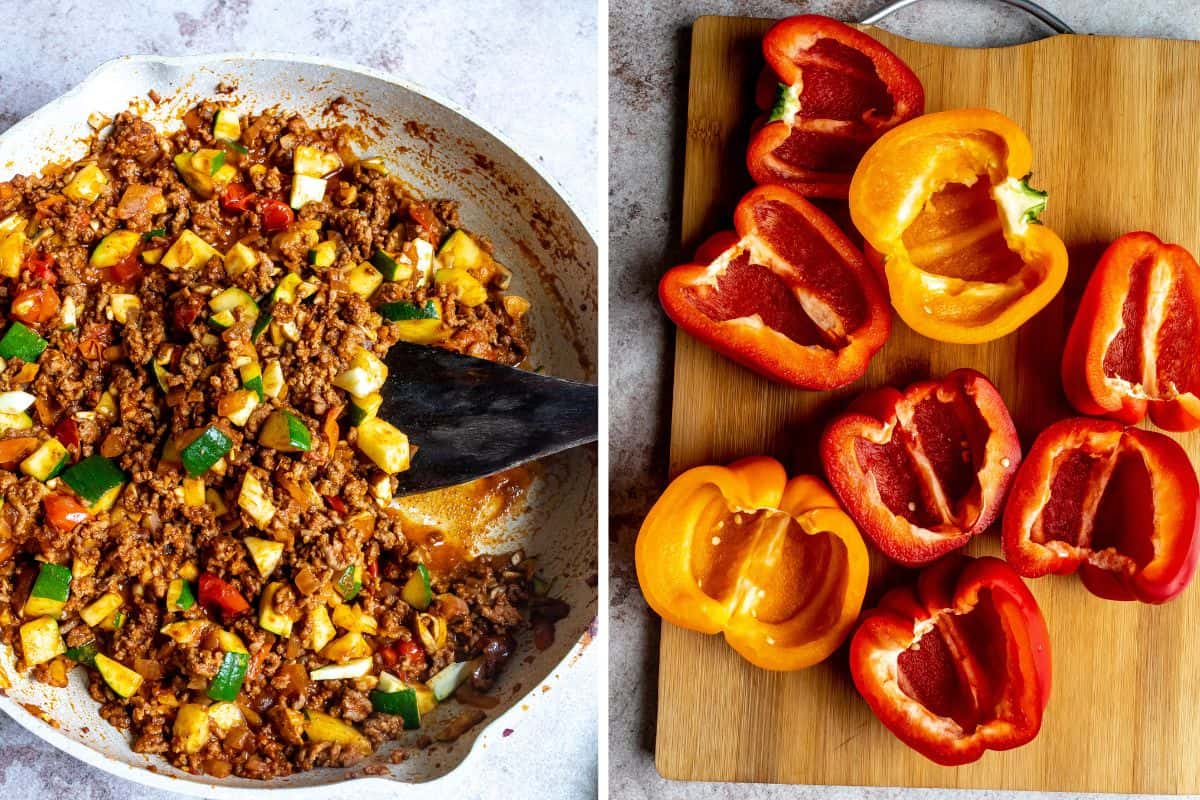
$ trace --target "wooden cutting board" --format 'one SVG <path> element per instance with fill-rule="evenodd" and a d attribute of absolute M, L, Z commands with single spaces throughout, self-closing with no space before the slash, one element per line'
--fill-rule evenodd
<path fill-rule="evenodd" d="M 793 472 L 821 472 L 815 445 L 825 421 L 861 390 L 886 383 L 901 384 L 968 365 L 989 374 L 1009 403 L 1026 449 L 1043 426 L 1070 413 L 1059 385 L 1060 350 L 1084 284 L 1104 245 L 1123 232 L 1144 228 L 1200 254 L 1200 43 L 1062 35 L 1015 47 L 979 50 L 927 45 L 868 29 L 909 63 L 925 84 L 928 111 L 984 105 L 1009 115 L 1025 129 L 1034 146 L 1034 185 L 1051 192 L 1044 221 L 1064 238 L 1071 256 L 1070 279 L 1061 297 L 1012 336 L 981 346 L 954 346 L 923 339 L 896 319 L 890 339 L 861 382 L 836 393 L 814 393 L 773 385 L 681 334 L 677 340 L 671 449 L 671 473 L 763 452 L 781 458 Z M 848 678 L 845 648 L 822 666 L 787 674 L 764 672 L 743 661 L 723 641 L 663 624 L 656 757 L 661 774 L 676 779 L 899 786 L 1183 793 L 1200 792 L 1200 580 L 1175 601 L 1159 607 L 1103 601 L 1087 593 L 1076 577 L 1048 577 L 1030 582 L 1049 624 L 1053 650 L 1053 691 L 1041 734 L 1033 743 L 956 769 L 938 766 L 905 747 L 874 718 Z M 749 183 L 743 162 L 756 76 L 762 65 L 758 41 L 770 21 L 706 16 L 693 26 L 682 239 L 689 252 L 705 235 L 730 226 L 731 210 Z M 898 576 L 875 554 L 869 605 L 878 597 L 880 584 Z M 990 532 L 971 545 L 971 554 L 998 553 L 998 537 Z M 1200 434 L 1177 436 L 1198 462 Z"/>

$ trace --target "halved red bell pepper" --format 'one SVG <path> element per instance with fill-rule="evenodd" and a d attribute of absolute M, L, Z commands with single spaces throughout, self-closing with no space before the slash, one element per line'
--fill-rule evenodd
<path fill-rule="evenodd" d="M 966 544 L 971 538 L 987 529 L 997 517 L 1021 458 L 1019 439 L 1010 414 L 996 387 L 981 372 L 959 368 L 942 379 L 917 382 L 901 392 L 888 386 L 864 394 L 828 426 L 821 441 L 821 456 L 831 485 L 864 534 L 890 559 L 909 566 L 926 564 Z"/>
<path fill-rule="evenodd" d="M 734 218 L 737 234 L 722 231 L 698 249 L 696 263 L 675 267 L 664 274 L 658 293 L 666 313 L 680 328 L 724 355 L 772 379 L 813 390 L 841 387 L 863 376 L 871 357 L 883 346 L 890 330 L 890 310 L 882 285 L 861 254 L 832 220 L 795 192 L 780 186 L 761 186 L 750 191 L 738 204 Z"/>
<path fill-rule="evenodd" d="M 974 559 L 954 553 L 922 571 L 915 586 L 898 587 L 884 596 L 877 608 L 866 613 L 850 644 L 850 668 L 855 685 L 877 718 L 901 741 L 941 765 L 959 765 L 976 761 L 988 750 L 1007 750 L 1026 744 L 1038 735 L 1051 689 L 1051 650 L 1046 624 L 1036 601 L 1019 576 L 1003 561 L 990 557 Z"/>
<path fill-rule="evenodd" d="M 1174 440 L 1160 433 L 1125 427 L 1108 419 L 1076 418 L 1059 421 L 1039 434 L 1015 480 L 1004 513 L 1003 544 L 1005 558 L 1025 577 L 1078 572 L 1087 590 L 1106 599 L 1162 603 L 1180 594 L 1192 578 L 1200 549 L 1200 486 L 1186 451 Z"/>
<path fill-rule="evenodd" d="M 853 170 L 868 147 L 887 130 L 924 112 L 924 93 L 919 79 L 897 55 L 868 35 L 838 21 L 818 15 L 803 15 L 786 18 L 772 27 L 763 38 L 763 54 L 777 81 L 775 105 L 757 124 L 747 154 L 747 166 L 752 177 L 758 184 L 783 184 L 806 196 L 846 197 Z"/>
<path fill-rule="evenodd" d="M 1062 362 L 1063 385 L 1072 404 L 1080 413 L 1110 417 L 1130 425 L 1141 421 L 1148 413 L 1157 426 L 1174 431 L 1191 431 L 1200 426 L 1200 266 L 1183 247 L 1165 244 L 1149 232 L 1133 232 L 1119 237 L 1107 248 L 1091 276 L 1069 334 Z"/>

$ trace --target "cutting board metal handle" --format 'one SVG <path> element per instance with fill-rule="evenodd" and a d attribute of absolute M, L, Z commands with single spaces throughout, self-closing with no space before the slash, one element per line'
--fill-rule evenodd
<path fill-rule="evenodd" d="M 1061 19 L 1046 9 L 1030 0 L 992 0 L 1000 3 L 1019 9 L 1033 16 L 1057 33 L 1074 33 L 1073 29 Z M 893 13 L 916 3 L 921 0 L 894 0 L 860 22 L 866 25 L 876 25 L 880 21 Z"/>

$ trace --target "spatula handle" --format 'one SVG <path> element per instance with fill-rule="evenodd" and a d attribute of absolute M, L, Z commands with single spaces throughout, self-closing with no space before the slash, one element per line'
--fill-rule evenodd
<path fill-rule="evenodd" d="M 1019 9 L 1033 16 L 1057 33 L 1074 33 L 1073 29 L 1057 16 L 1036 3 L 1026 0 L 995 0 L 993 1 Z M 862 20 L 862 24 L 874 25 L 893 13 L 920 1 L 918 0 L 893 0 L 875 13 Z"/>

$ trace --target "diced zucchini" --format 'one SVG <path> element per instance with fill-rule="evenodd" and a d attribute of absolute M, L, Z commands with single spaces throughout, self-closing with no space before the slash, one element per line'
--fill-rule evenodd
<path fill-rule="evenodd" d="M 383 282 L 383 275 L 370 262 L 362 262 L 346 273 L 346 281 L 351 291 L 360 296 L 365 300 L 370 298 Z"/>
<path fill-rule="evenodd" d="M 416 344 L 431 344 L 444 340 L 449 334 L 449 330 L 442 322 L 443 314 L 441 300 L 434 298 L 428 300 L 421 306 L 422 314 L 428 314 L 431 307 L 434 314 L 432 317 L 425 316 L 417 319 L 402 319 L 392 323 L 394 329 L 399 340 Z"/>
<path fill-rule="evenodd" d="M 167 612 L 184 611 L 192 607 L 196 600 L 194 592 L 190 583 L 182 578 L 176 578 L 169 583 L 166 599 Z"/>
<path fill-rule="evenodd" d="M 327 609 L 324 605 L 319 605 L 310 609 L 307 617 L 306 636 L 303 642 L 306 649 L 316 652 L 323 650 L 336 636 L 336 631 Z"/>
<path fill-rule="evenodd" d="M 218 641 L 221 648 L 228 653 L 240 653 L 247 654 L 249 652 L 244 643 L 235 633 L 222 629 L 218 631 Z"/>
<path fill-rule="evenodd" d="M 214 139 L 236 142 L 240 139 L 241 133 L 240 118 L 238 114 L 227 109 L 219 109 L 214 115 L 212 132 Z"/>
<path fill-rule="evenodd" d="M 222 737 L 234 728 L 240 725 L 244 725 L 246 721 L 245 715 L 237 704 L 233 702 L 224 701 L 215 703 L 208 707 L 207 711 L 208 717 L 213 726 Z"/>
<path fill-rule="evenodd" d="M 38 448 L 29 456 L 21 462 L 20 467 L 22 472 L 41 481 L 46 482 L 60 473 L 69 464 L 70 454 L 66 447 L 53 437 L 40 444 Z"/>
<path fill-rule="evenodd" d="M 440 286 L 449 286 L 457 289 L 459 302 L 471 307 L 477 306 L 487 301 L 487 291 L 479 281 L 464 269 L 458 268 L 445 268 L 437 270 L 434 276 L 435 283 Z"/>
<path fill-rule="evenodd" d="M 67 647 L 60 634 L 57 620 L 47 616 L 32 620 L 20 626 L 19 633 L 26 666 L 33 667 L 51 660 L 66 653 Z"/>
<path fill-rule="evenodd" d="M 382 404 L 382 395 L 378 393 L 373 393 L 362 398 L 352 397 L 350 403 L 348 416 L 349 424 L 353 427 L 358 427 L 365 421 L 376 416 Z"/>
<path fill-rule="evenodd" d="M 407 435 L 386 421 L 376 417 L 363 421 L 358 427 L 357 445 L 359 450 L 374 462 L 380 469 L 389 474 L 395 474 L 409 469 L 411 462 L 411 450 Z"/>
<path fill-rule="evenodd" d="M 429 607 L 432 601 L 432 590 L 430 574 L 424 564 L 417 564 L 416 570 L 412 574 L 402 590 L 402 597 L 407 604 L 419 611 L 424 611 Z"/>
<path fill-rule="evenodd" d="M 205 489 L 205 498 L 207 505 L 211 507 L 215 516 L 219 517 L 224 515 L 228 512 L 228 508 L 220 493 L 212 488 Z"/>
<path fill-rule="evenodd" d="M 257 253 L 248 246 L 241 242 L 237 242 L 227 251 L 224 257 L 224 263 L 226 274 L 233 279 L 257 265 L 259 258 Z"/>
<path fill-rule="evenodd" d="M 212 177 L 216 176 L 226 162 L 226 155 L 224 150 L 213 148 L 207 148 L 196 151 L 191 158 L 191 167 L 199 173 Z"/>
<path fill-rule="evenodd" d="M 193 478 L 202 475 L 228 454 L 232 447 L 232 440 L 216 425 L 211 425 L 180 451 L 180 457 L 185 470 Z"/>
<path fill-rule="evenodd" d="M 242 539 L 260 575 L 265 578 L 269 577 L 277 567 L 282 557 L 284 549 L 283 543 L 256 537 L 247 536 Z"/>
<path fill-rule="evenodd" d="M 32 419 L 28 413 L 23 412 L 18 414 L 0 414 L 0 432 L 5 432 L 17 430 L 27 430 L 33 427 Z"/>
<path fill-rule="evenodd" d="M 215 186 L 211 175 L 192 165 L 192 153 L 180 153 L 173 157 L 173 162 L 181 178 L 189 187 L 203 198 L 208 199 L 213 195 Z"/>
<path fill-rule="evenodd" d="M 352 679 L 362 677 L 370 672 L 374 660 L 368 656 L 349 661 L 343 664 L 334 664 L 321 667 L 310 672 L 310 679 L 314 681 L 327 680 L 337 680 Z"/>
<path fill-rule="evenodd" d="M 414 303 L 410 301 L 397 301 L 381 304 L 377 310 L 384 319 L 393 322 L 430 319 L 439 321 L 440 317 L 439 309 L 434 300 L 430 299 L 421 304 Z"/>
<path fill-rule="evenodd" d="M 251 389 L 243 389 L 232 392 L 227 398 L 223 398 L 219 406 L 220 413 L 231 422 L 239 427 L 243 427 L 259 404 L 259 394 Z"/>
<path fill-rule="evenodd" d="M 115 397 L 110 390 L 104 390 L 93 411 L 99 416 L 106 417 L 110 419 L 115 418 L 117 410 L 116 406 Z"/>
<path fill-rule="evenodd" d="M 74 330 L 77 326 L 78 309 L 74 298 L 69 296 L 64 298 L 60 307 L 58 327 L 59 330 Z"/>
<path fill-rule="evenodd" d="M 335 639 L 322 649 L 321 654 L 326 659 L 340 663 L 372 655 L 370 646 L 360 632 L 349 632 Z"/>
<path fill-rule="evenodd" d="M 107 174 L 95 164 L 89 164 L 79 170 L 63 190 L 63 194 L 72 200 L 92 202 L 97 199 L 109 181 Z"/>
<path fill-rule="evenodd" d="M 185 477 L 182 482 L 182 490 L 184 503 L 185 507 L 190 507 L 197 508 L 205 505 L 205 483 L 203 478 Z"/>
<path fill-rule="evenodd" d="M 32 406 L 37 399 L 32 394 L 22 391 L 7 391 L 5 392 L 0 392 L 0 414 L 15 414 L 24 412 Z"/>
<path fill-rule="evenodd" d="M 326 189 L 327 180 L 298 174 L 293 176 L 293 183 L 289 203 L 294 210 L 301 210 L 305 204 L 323 201 Z"/>
<path fill-rule="evenodd" d="M 282 452 L 308 452 L 311 447 L 311 434 L 303 422 L 294 414 L 285 410 L 276 410 L 268 418 L 260 431 L 259 442 L 263 445 Z"/>
<path fill-rule="evenodd" d="M 0 276 L 11 278 L 19 277 L 24 257 L 25 247 L 28 241 L 24 231 L 20 230 L 0 236 Z"/>
<path fill-rule="evenodd" d="M 374 635 L 378 634 L 378 623 L 375 617 L 365 613 L 359 608 L 345 604 L 339 604 L 334 608 L 332 619 L 335 626 L 344 630 Z"/>
<path fill-rule="evenodd" d="M 207 694 L 211 699 L 221 701 L 234 701 L 241 689 L 249 663 L 249 656 L 248 652 L 227 651 L 216 674 L 210 683 Z"/>
<path fill-rule="evenodd" d="M 68 648 L 65 653 L 66 657 L 79 664 L 90 666 L 95 666 L 95 657 L 98 653 L 98 646 L 94 639 L 84 644 L 77 647 Z"/>
<path fill-rule="evenodd" d="M 386 692 L 380 689 L 372 690 L 369 695 L 373 710 L 380 713 L 400 716 L 403 720 L 403 726 L 405 730 L 415 730 L 420 728 L 421 713 L 417 694 L 414 688 L 406 686 L 396 691 Z"/>
<path fill-rule="evenodd" d="M 140 253 L 140 257 L 144 263 L 151 265 L 158 265 L 165 251 L 164 248 L 151 248 L 153 249 L 144 250 Z"/>
<path fill-rule="evenodd" d="M 198 578 L 199 572 L 197 564 L 194 560 L 189 560 L 183 563 L 178 570 L 178 575 L 186 580 L 195 582 Z M 210 490 L 206 490 L 206 499 L 208 494 Z"/>
<path fill-rule="evenodd" d="M 265 365 L 263 372 L 263 391 L 267 398 L 278 398 L 282 391 L 284 384 L 283 376 L 281 366 L 279 360 L 272 360 Z"/>
<path fill-rule="evenodd" d="M 406 258 L 394 256 L 382 250 L 377 250 L 371 258 L 371 262 L 387 281 L 404 281 L 411 277 L 413 270 L 412 265 Z"/>
<path fill-rule="evenodd" d="M 433 245 L 424 239 L 418 238 L 412 242 L 416 257 L 416 287 L 422 287 L 428 284 L 433 277 L 435 264 Z"/>
<path fill-rule="evenodd" d="M 270 582 L 263 590 L 260 601 L 259 616 L 259 625 L 265 630 L 286 638 L 291 635 L 293 623 L 290 618 L 276 611 L 273 605 L 274 597 L 278 590 L 284 585 L 280 582 Z"/>
<path fill-rule="evenodd" d="M 342 168 L 342 161 L 337 154 L 324 151 L 308 145 L 299 145 L 294 149 L 293 170 L 296 175 L 307 176 L 315 178 L 324 178 L 336 172 Z"/>
<path fill-rule="evenodd" d="M 89 627 L 96 627 L 106 620 L 112 617 L 113 613 L 119 609 L 123 603 L 123 598 L 119 593 L 109 591 L 80 611 L 80 616 Z"/>
<path fill-rule="evenodd" d="M 438 702 L 442 702 L 453 694 L 471 675 L 476 669 L 480 662 L 479 658 L 468 661 L 458 662 L 447 666 L 429 679 L 428 684 Z"/>
<path fill-rule="evenodd" d="M 28 220 L 19 214 L 14 213 L 0 220 L 0 240 L 8 235 L 19 230 L 24 231 L 28 224 Z"/>
<path fill-rule="evenodd" d="M 179 707 L 173 727 L 173 736 L 177 749 L 186 753 L 195 753 L 200 751 L 208 742 L 210 735 L 210 725 L 209 710 L 200 704 L 188 703 Z"/>
<path fill-rule="evenodd" d="M 107 268 L 115 265 L 133 253 L 141 241 L 141 236 L 138 232 L 126 230 L 118 230 L 110 233 L 101 240 L 91 254 L 89 261 L 90 265 L 97 268 Z"/>
<path fill-rule="evenodd" d="M 219 252 L 204 240 L 190 230 L 184 230 L 163 256 L 160 260 L 160 265 L 169 270 L 193 269 L 206 265 L 211 258 L 219 256 Z"/>
<path fill-rule="evenodd" d="M 252 472 L 245 475 L 239 494 L 238 504 L 260 528 L 265 528 L 274 516 L 276 510 L 274 505 L 268 497 L 261 483 L 256 475 Z"/>
<path fill-rule="evenodd" d="M 370 741 L 366 737 L 349 724 L 337 718 L 322 712 L 309 709 L 306 713 L 305 727 L 305 733 L 310 740 L 318 742 L 329 742 L 349 747 L 364 753 L 372 752 Z"/>
<path fill-rule="evenodd" d="M 352 357 L 348 368 L 337 375 L 333 381 L 334 385 L 345 390 L 355 397 L 364 398 L 379 391 L 387 379 L 388 371 L 386 365 L 370 351 L 361 347 Z"/>
<path fill-rule="evenodd" d="M 103 501 L 108 493 L 124 484 L 127 478 L 112 460 L 95 453 L 65 470 L 62 475 L 62 480 L 80 497 L 87 503 L 93 506 Z"/>
<path fill-rule="evenodd" d="M 260 401 L 264 398 L 261 367 L 256 361 L 242 365 L 239 369 L 239 376 L 242 388 L 255 392 Z"/>
<path fill-rule="evenodd" d="M 96 654 L 95 659 L 95 665 L 101 676 L 113 691 L 120 696 L 126 698 L 137 692 L 143 682 L 143 678 L 139 673 L 102 654 Z"/>
<path fill-rule="evenodd" d="M 335 581 L 334 587 L 341 596 L 344 601 L 349 602 L 359 595 L 362 587 L 362 567 L 358 564 L 350 564 L 340 573 Z"/>
<path fill-rule="evenodd" d="M 236 287 L 230 287 L 220 292 L 210 300 L 208 305 L 214 313 L 214 322 L 216 323 L 218 316 L 229 312 L 229 324 L 238 319 L 242 319 L 252 322 L 258 319 L 260 312 L 258 304 L 248 292 Z M 228 325 L 217 323 L 221 327 L 228 327 Z"/>
<path fill-rule="evenodd" d="M 56 619 L 60 618 L 69 596 L 72 574 L 70 568 L 50 563 L 41 563 L 37 577 L 22 611 L 22 615 L 27 618 L 47 616 Z"/>
<path fill-rule="evenodd" d="M 299 328 L 295 321 L 279 322 L 281 321 L 272 321 L 270 328 L 272 342 L 278 347 L 287 342 L 298 342 L 300 338 L 300 333 Z"/>
<path fill-rule="evenodd" d="M 272 314 L 268 312 L 262 313 L 252 328 L 251 339 L 252 342 L 257 342 L 263 333 L 267 330 L 273 320 Z"/>
<path fill-rule="evenodd" d="M 131 294 L 114 294 L 110 296 L 110 302 L 109 309 L 112 319 L 121 324 L 127 324 L 130 312 L 140 309 L 142 306 L 139 296 Z"/>
<path fill-rule="evenodd" d="M 308 257 L 308 263 L 318 269 L 325 269 L 331 267 L 336 260 L 336 242 L 329 240 L 318 243 L 314 248 L 309 250 Z"/>
<path fill-rule="evenodd" d="M 391 172 L 381 157 L 375 156 L 361 159 L 358 163 L 362 168 L 383 175 L 387 175 Z"/>
<path fill-rule="evenodd" d="M 88 509 L 90 514 L 95 514 L 109 510 L 113 507 L 123 488 L 124 482 L 114 486 L 103 494 L 97 501 L 89 505 Z"/>
<path fill-rule="evenodd" d="M 480 248 L 471 236 L 462 230 L 455 230 L 445 241 L 438 252 L 438 257 L 447 268 L 474 269 L 481 267 L 487 257 L 486 253 Z"/>

